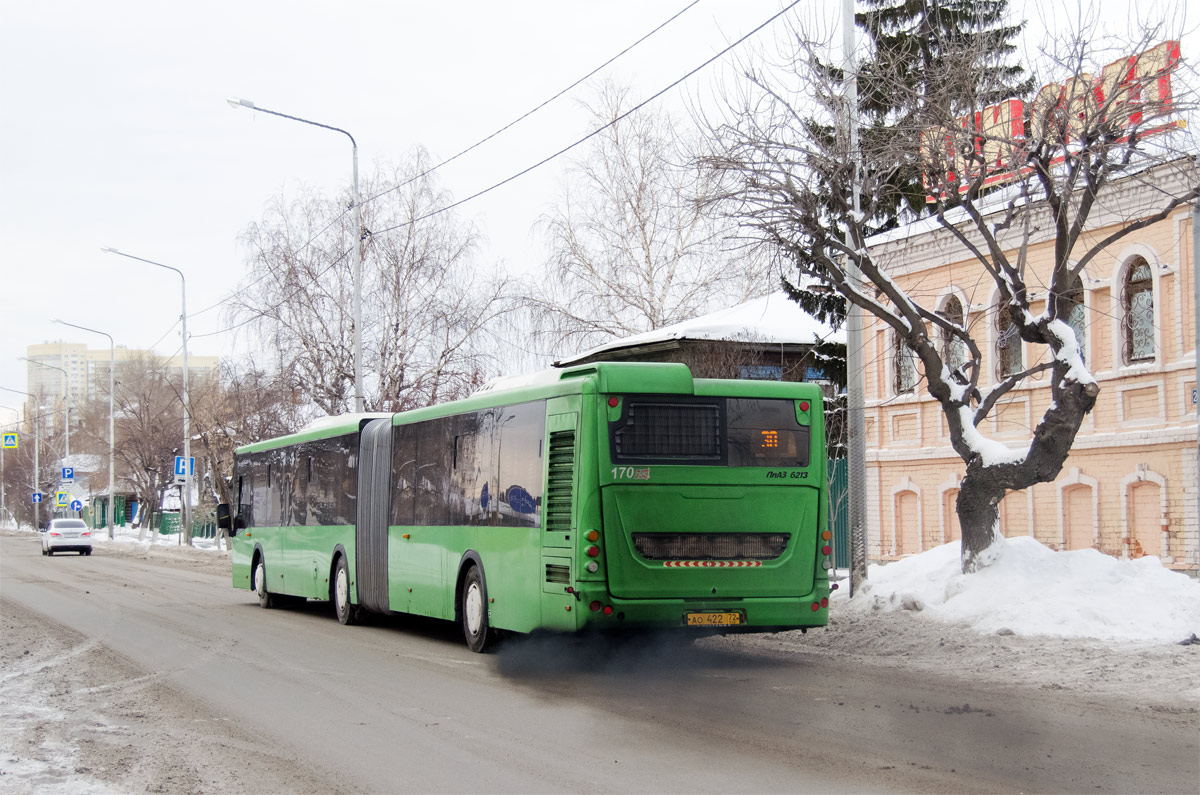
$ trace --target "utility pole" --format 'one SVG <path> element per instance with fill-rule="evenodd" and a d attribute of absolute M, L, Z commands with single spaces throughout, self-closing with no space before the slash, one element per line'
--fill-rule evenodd
<path fill-rule="evenodd" d="M 865 492 L 865 415 L 862 378 L 863 368 L 863 310 L 847 300 L 847 431 L 848 475 L 847 501 L 850 543 L 850 594 L 854 595 L 867 574 L 866 563 Z M 854 216 L 859 216 L 861 158 L 858 143 L 856 42 L 853 0 L 843 0 L 842 19 L 846 120 L 854 172 L 852 182 Z M 848 279 L 856 289 L 861 285 L 862 276 L 854 260 L 849 258 L 847 270 Z"/>

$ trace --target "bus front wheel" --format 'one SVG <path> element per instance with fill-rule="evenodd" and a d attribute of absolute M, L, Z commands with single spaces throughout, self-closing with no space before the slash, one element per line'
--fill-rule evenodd
<path fill-rule="evenodd" d="M 482 652 L 488 643 L 489 629 L 484 585 L 482 576 L 477 566 L 471 566 L 464 579 L 460 597 L 460 614 L 462 629 L 468 648 L 474 652 Z"/>
<path fill-rule="evenodd" d="M 254 571 L 254 584 L 256 593 L 261 607 L 268 609 L 274 607 L 275 603 L 274 596 L 267 590 L 264 560 L 260 557 L 255 564 Z"/>
<path fill-rule="evenodd" d="M 343 556 L 338 558 L 334 577 L 333 592 L 333 598 L 337 620 L 344 625 L 352 625 L 357 623 L 356 607 L 350 602 L 348 566 L 346 562 L 346 558 Z"/>

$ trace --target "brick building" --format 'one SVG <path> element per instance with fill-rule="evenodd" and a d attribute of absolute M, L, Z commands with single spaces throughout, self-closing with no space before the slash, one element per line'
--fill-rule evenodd
<path fill-rule="evenodd" d="M 1160 556 L 1165 567 L 1196 573 L 1200 565 L 1200 520 L 1197 505 L 1196 311 L 1193 296 L 1192 212 L 1182 207 L 1168 218 L 1131 234 L 1088 265 L 1075 294 L 1078 303 L 1067 320 L 1082 340 L 1087 364 L 1102 389 L 1095 408 L 1086 418 L 1057 480 L 1007 495 L 1000 506 L 1001 531 L 1005 536 L 1030 535 L 1055 550 L 1093 548 L 1120 557 Z M 892 332 L 878 320 L 868 319 L 864 339 L 869 557 L 887 561 L 960 538 L 954 501 L 966 467 L 953 450 L 941 406 L 925 392 L 918 361 L 899 352 Z M 991 279 L 951 234 L 933 223 L 922 222 L 871 241 L 872 255 L 895 263 L 889 274 L 905 289 L 971 329 L 984 357 L 985 380 L 1037 362 L 1045 352 L 1006 333 L 1006 318 L 996 312 L 997 297 Z M 1051 396 L 1045 373 L 1011 392 L 979 427 L 987 436 L 1015 447 L 1026 445 Z M 1120 226 L 1149 215 L 1160 190 L 1172 196 L 1184 188 L 1149 179 L 1112 185 L 1089 225 L 1090 240 L 1097 241 Z M 1047 283 L 1053 254 L 1051 230 L 1034 231 L 1027 252 L 1027 283 Z M 1045 306 L 1045 290 L 1032 296 L 1035 313 Z M 1177 179 L 1177 172 L 1164 170 L 1162 180 Z"/>

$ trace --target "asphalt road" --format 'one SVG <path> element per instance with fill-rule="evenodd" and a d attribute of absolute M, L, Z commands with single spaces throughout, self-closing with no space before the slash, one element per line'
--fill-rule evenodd
<path fill-rule="evenodd" d="M 387 618 L 366 626 L 342 627 L 324 605 L 266 612 L 249 592 L 232 589 L 227 574 L 177 568 L 97 550 L 92 557 L 41 556 L 34 537 L 0 537 L 0 604 L 6 633 L 3 697 L 11 702 L 84 653 L 109 655 L 86 675 L 42 688 L 70 723 L 75 714 L 111 729 L 99 742 L 133 735 L 132 747 L 168 731 L 168 752 L 185 761 L 191 775 L 158 785 L 166 791 L 579 792 L 1196 792 L 1200 787 L 1195 715 L 1148 712 L 1131 703 L 1051 690 L 976 685 L 959 676 L 920 674 L 834 662 L 811 655 L 691 643 L 672 636 L 616 644 L 600 640 L 510 639 L 491 655 L 468 653 L 455 629 L 439 622 Z M 70 792 L 71 775 L 88 776 L 118 790 L 142 790 L 167 773 L 51 760 L 56 780 Z M 46 738 L 27 725 L 22 739 L 4 750 L 14 771 L 22 753 L 46 753 Z M 19 646 L 62 645 L 25 673 Z M 90 743 L 65 728 L 58 743 Z"/>

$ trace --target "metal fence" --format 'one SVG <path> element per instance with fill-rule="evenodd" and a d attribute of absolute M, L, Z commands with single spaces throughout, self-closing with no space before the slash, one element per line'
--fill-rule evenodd
<path fill-rule="evenodd" d="M 850 565 L 848 462 L 845 458 L 828 460 L 829 494 L 829 521 L 834 537 L 834 562 L 837 569 L 848 569 Z"/>

